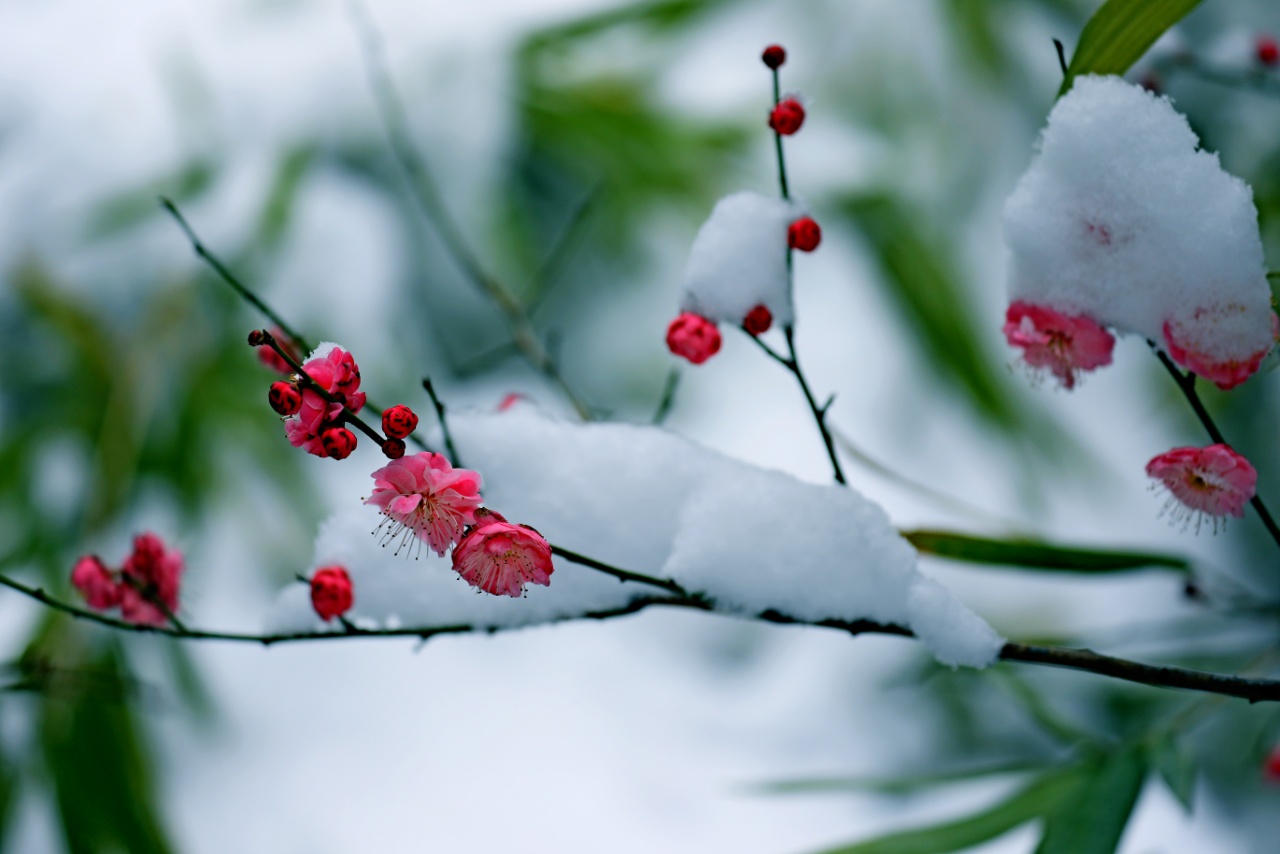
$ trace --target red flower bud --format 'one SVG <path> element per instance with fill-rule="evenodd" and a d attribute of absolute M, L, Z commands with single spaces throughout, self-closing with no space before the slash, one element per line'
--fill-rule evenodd
<path fill-rule="evenodd" d="M 722 341 L 720 333 L 716 325 L 709 320 L 691 312 L 685 312 L 675 319 L 669 326 L 666 336 L 666 340 L 669 350 L 674 354 L 684 357 L 694 364 L 702 364 L 720 349 Z"/>
<path fill-rule="evenodd" d="M 388 438 L 382 445 L 382 450 L 385 456 L 393 460 L 403 457 L 406 451 L 406 446 L 403 440 L 396 438 Z"/>
<path fill-rule="evenodd" d="M 1258 62 L 1267 67 L 1273 67 L 1280 63 L 1280 45 L 1275 38 L 1269 35 L 1259 35 L 1255 43 L 1256 55 Z"/>
<path fill-rule="evenodd" d="M 264 344 L 265 338 L 264 330 L 256 329 L 249 332 L 247 340 L 250 346 L 259 346 Z"/>
<path fill-rule="evenodd" d="M 355 449 L 357 442 L 356 436 L 349 429 L 342 427 L 334 427 L 325 430 L 321 436 L 321 444 L 326 456 L 336 459 L 345 459 Z"/>
<path fill-rule="evenodd" d="M 806 114 L 803 106 L 797 99 L 788 97 L 782 100 L 776 105 L 770 114 L 768 122 L 770 128 L 781 135 L 791 135 L 797 132 L 803 124 Z"/>
<path fill-rule="evenodd" d="M 396 405 L 384 411 L 382 415 L 382 425 L 384 433 L 390 438 L 403 439 L 412 433 L 416 428 L 419 420 L 415 413 L 408 407 L 403 405 Z"/>
<path fill-rule="evenodd" d="M 754 336 L 758 336 L 770 329 L 773 319 L 770 311 L 764 304 L 758 304 L 749 311 L 743 321 L 742 325 L 745 331 Z"/>
<path fill-rule="evenodd" d="M 786 57 L 786 53 L 783 47 L 774 43 L 765 48 L 762 55 L 762 62 L 771 69 L 778 69 L 785 61 Z"/>
<path fill-rule="evenodd" d="M 315 572 L 309 582 L 312 605 L 317 614 L 328 623 L 333 617 L 344 615 L 352 606 L 354 598 L 351 580 L 344 567 L 336 565 L 320 568 Z"/>
<path fill-rule="evenodd" d="M 803 217 L 791 223 L 788 228 L 787 238 L 789 247 L 800 251 L 811 252 L 819 246 L 821 239 L 821 230 L 817 222 L 809 217 Z"/>
<path fill-rule="evenodd" d="M 302 404 L 302 395 L 293 384 L 283 381 L 277 381 L 271 385 L 268 397 L 272 409 L 282 416 L 294 415 L 300 411 Z"/>

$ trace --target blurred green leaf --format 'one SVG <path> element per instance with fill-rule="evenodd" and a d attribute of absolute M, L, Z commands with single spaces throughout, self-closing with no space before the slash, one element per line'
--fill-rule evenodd
<path fill-rule="evenodd" d="M 167 854 L 173 850 L 156 812 L 157 792 L 151 773 L 151 761 L 141 737 L 119 651 L 113 645 L 92 662 L 99 678 L 71 696 L 59 692 L 42 697 L 40 739 L 46 769 L 54 792 L 68 851 L 72 854 L 95 854 L 106 851 L 126 851 L 132 854 Z"/>
<path fill-rule="evenodd" d="M 1147 51 L 1161 35 L 1199 5 L 1200 0 L 1107 0 L 1087 22 L 1073 53 L 1059 96 L 1068 92 L 1076 77 L 1083 74 L 1122 74 Z"/>
<path fill-rule="evenodd" d="M 1012 538 L 1006 539 L 983 537 L 936 530 L 902 531 L 902 536 L 922 553 L 953 560 L 991 565 L 1015 566 L 1040 570 L 1093 573 L 1125 571 L 1151 567 L 1162 567 L 1187 573 L 1191 564 L 1186 559 L 1167 554 L 1132 551 L 1088 549 L 1055 545 L 1032 540 Z"/>
<path fill-rule="evenodd" d="M 1194 790 L 1198 771 L 1193 756 L 1180 742 L 1176 736 L 1170 735 L 1159 740 L 1155 746 L 1153 759 L 1155 767 L 1171 793 L 1176 797 L 1188 815 L 1192 814 Z"/>
<path fill-rule="evenodd" d="M 843 777 L 784 780 L 762 784 L 755 788 L 758 792 L 769 794 L 794 794 L 868 792 L 897 795 L 911 793 L 924 789 L 987 777 L 1027 772 L 1042 768 L 1044 763 L 1013 762 L 936 772 L 928 772 L 892 777 Z"/>
<path fill-rule="evenodd" d="M 824 850 L 821 854 L 944 854 L 965 849 L 997 837 L 1013 829 L 1059 808 L 1064 801 L 1078 792 L 1081 780 L 1080 768 L 1072 766 L 1067 768 L 1042 775 L 1010 797 L 990 808 L 961 819 L 925 827 L 893 833 L 860 843 Z"/>
<path fill-rule="evenodd" d="M 1115 851 L 1142 787 L 1147 771 L 1146 759 L 1141 749 L 1135 747 L 1122 750 L 1108 757 L 1094 768 L 1080 783 L 1076 792 L 1059 804 L 1046 815 L 1043 835 L 1035 854 L 1111 854 Z"/>
<path fill-rule="evenodd" d="M 316 158 L 315 144 L 305 143 L 285 150 L 279 157 L 274 177 L 267 194 L 255 234 L 258 245 L 265 249 L 275 249 L 287 232 L 292 220 L 294 205 L 303 181 Z"/>
<path fill-rule="evenodd" d="M 0 752 L 0 853 L 9 849 L 8 841 L 13 813 L 13 807 L 16 801 L 20 776 L 19 770 L 14 766 L 12 758 L 6 752 Z"/>
<path fill-rule="evenodd" d="M 882 273 L 886 291 L 908 321 L 927 357 L 928 362 L 965 391 L 980 414 L 1007 431 L 1021 427 L 1025 419 L 1012 400 L 1007 387 L 977 343 L 983 339 L 966 295 L 968 288 L 959 280 L 951 250 L 925 235 L 920 225 L 920 218 L 907 210 L 901 201 L 887 194 L 847 196 L 839 204 L 839 209 L 859 229 Z"/>
<path fill-rule="evenodd" d="M 179 203 L 193 201 L 210 189 L 218 176 L 217 165 L 207 160 L 195 160 L 185 165 L 171 175 L 105 199 L 94 207 L 89 216 L 86 236 L 91 239 L 111 237 L 158 215 L 157 196 L 164 195 Z"/>

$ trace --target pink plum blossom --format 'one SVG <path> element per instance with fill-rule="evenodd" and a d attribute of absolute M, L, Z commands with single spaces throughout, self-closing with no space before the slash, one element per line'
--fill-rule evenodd
<path fill-rule="evenodd" d="M 1010 345 L 1022 348 L 1024 361 L 1032 368 L 1049 370 L 1069 390 L 1075 386 L 1078 373 L 1111 364 L 1114 336 L 1091 318 L 1084 315 L 1068 315 L 1047 307 L 1016 301 L 1009 306 L 1003 331 Z"/>
<path fill-rule="evenodd" d="M 1195 518 L 1198 526 L 1205 516 L 1213 517 L 1215 530 L 1218 518 L 1226 516 L 1243 517 L 1244 505 L 1255 493 L 1257 473 L 1249 461 L 1225 444 L 1215 444 L 1204 448 L 1186 447 L 1176 448 L 1155 457 L 1146 466 L 1147 475 L 1159 481 L 1171 496 L 1172 518 L 1186 523 Z"/>
<path fill-rule="evenodd" d="M 461 540 L 466 526 L 475 521 L 475 510 L 483 502 L 480 495 L 481 477 L 477 472 L 452 466 L 444 456 L 433 452 L 423 452 L 395 460 L 372 474 L 376 485 L 365 503 L 378 507 L 387 518 L 379 528 L 389 525 L 382 545 L 400 537 L 402 546 L 411 533 L 442 557 L 453 544 Z"/>
<path fill-rule="evenodd" d="M 1163 324 L 1163 333 L 1169 356 L 1181 366 L 1211 381 L 1225 391 L 1242 383 L 1258 370 L 1263 360 L 1271 348 L 1271 344 L 1241 358 L 1222 357 L 1212 354 L 1208 343 L 1215 337 L 1221 337 L 1224 330 L 1230 338 L 1230 325 L 1237 325 L 1247 320 L 1245 307 L 1231 304 L 1210 309 L 1197 309 L 1186 323 L 1170 319 Z M 1279 321 L 1273 311 L 1270 317 L 1272 339 L 1276 337 Z"/>
<path fill-rule="evenodd" d="M 120 605 L 122 594 L 122 585 L 96 555 L 83 556 L 76 562 L 71 575 L 71 583 L 80 593 L 91 608 L 103 611 Z"/>
<path fill-rule="evenodd" d="M 311 454 L 322 457 L 329 456 L 320 437 L 338 422 L 345 408 L 355 413 L 365 405 L 366 395 L 359 391 L 361 377 L 358 367 L 350 353 L 335 345 L 327 354 L 307 360 L 302 367 L 311 380 L 330 394 L 339 398 L 339 402 L 331 402 L 307 384 L 301 385 L 302 403 L 296 414 L 284 420 L 286 435 L 291 445 L 302 448 Z"/>
<path fill-rule="evenodd" d="M 525 584 L 548 585 L 553 569 L 550 544 L 535 530 L 527 526 L 509 523 L 500 514 L 481 508 L 475 512 L 476 522 L 453 552 L 453 567 L 468 584 L 493 595 L 522 596 Z"/>
<path fill-rule="evenodd" d="M 183 557 L 178 550 L 168 548 L 160 537 L 150 533 L 144 533 L 134 538 L 133 552 L 127 557 L 121 570 L 122 592 L 120 601 L 122 617 L 129 622 L 151 625 L 163 625 L 178 610 L 180 581 L 184 566 Z"/>

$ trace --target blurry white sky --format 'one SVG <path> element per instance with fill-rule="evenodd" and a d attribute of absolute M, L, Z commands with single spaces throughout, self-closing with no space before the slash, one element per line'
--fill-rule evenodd
<path fill-rule="evenodd" d="M 222 712 L 214 730 L 196 733 L 183 719 L 157 713 L 168 814 L 183 852 L 526 851 L 593 852 L 792 852 L 863 837 L 905 819 L 896 805 L 866 797 L 761 798 L 742 794 L 744 782 L 808 774 L 863 773 L 919 760 L 903 692 L 882 686 L 911 653 L 906 642 L 735 624 L 698 615 L 655 614 L 619 621 L 434 641 L 416 653 L 408 642 L 360 642 L 273 649 L 204 645 L 194 651 Z M 188 264 L 189 249 L 166 222 L 135 236 L 129 244 L 85 252 L 80 239 L 86 208 L 105 193 L 155 179 L 201 150 L 220 153 L 231 167 L 228 181 L 198 212 L 200 227 L 213 246 L 239 233 L 279 146 L 307 134 L 339 133 L 343 122 L 371 122 L 371 101 L 343 2 L 293 2 L 19 0 L 0 5 L 0 270 L 32 248 L 66 271 L 109 265 L 123 253 L 146 253 L 160 269 Z M 1121 345 L 1116 369 L 1098 374 L 1070 398 L 1042 389 L 1037 395 L 1084 436 L 1116 472 L 1107 496 L 1067 484 L 1040 518 L 1027 518 L 997 439 L 949 412 L 923 383 L 883 304 L 867 288 L 849 287 L 868 269 L 855 248 L 832 240 L 825 252 L 799 261 L 801 346 L 816 387 L 840 391 L 835 417 L 870 450 L 941 487 L 1058 536 L 1088 531 L 1090 541 L 1211 552 L 1214 544 L 1169 533 L 1145 492 L 1140 462 L 1169 444 L 1155 405 L 1134 401 L 1141 347 Z M 435 100 L 411 108 L 427 110 L 466 92 L 463 120 L 452 123 L 441 161 L 474 150 L 480 162 L 461 176 L 479 183 L 503 125 L 503 50 L 524 28 L 604 3 L 507 1 L 461 3 L 369 2 L 386 39 L 394 74 L 435 75 Z M 733 336 L 703 371 L 688 372 L 673 427 L 723 450 L 816 480 L 827 476 L 820 447 L 789 379 Z M 359 275 L 366 294 L 348 317 L 342 342 L 380 359 L 378 325 L 394 277 L 385 212 L 347 185 L 322 181 L 309 189 L 277 296 Z M 1136 597 L 1151 611 L 1176 608 L 1176 590 L 1161 580 L 1042 583 L 926 566 L 1007 633 L 1085 617 L 1093 626 L 1116 622 Z M 194 554 L 189 607 L 200 625 L 253 627 L 269 601 L 237 530 L 244 516 L 230 507 Z M 1189 826 L 1162 789 L 1152 785 L 1126 838 L 1124 852 L 1223 850 L 1209 816 Z M 756 54 L 768 41 L 783 40 L 801 69 L 812 38 L 790 22 L 791 4 L 777 4 L 707 45 L 707 52 Z M 600 332 L 659 347 L 675 284 L 600 315 Z M 905 40 L 910 21 L 930 15 L 930 3 L 859 3 L 863 42 Z M 975 227 L 991 306 L 1001 302 L 1003 252 L 994 207 Z M 853 477 L 905 524 L 954 521 L 851 468 Z M 794 181 L 812 181 L 858 156 L 832 146 L 795 165 Z M 16 851 L 46 850 L 50 818 L 29 809 Z M 335 502 L 364 489 L 366 472 L 319 472 Z M 696 62 L 709 103 L 741 85 Z M 456 391 L 459 400 L 487 406 L 511 389 L 498 382 Z M 1025 829 L 979 851 L 1025 852 L 1035 836 Z M 0 623 L 24 627 L 32 610 L 3 596 Z M 955 796 L 956 810 L 995 795 L 999 787 Z M 756 656 L 750 667 L 726 667 L 738 656 Z M 309 558 L 310 541 L 298 543 L 300 565 Z M 1026 160 L 1008 166 L 1011 184 Z"/>

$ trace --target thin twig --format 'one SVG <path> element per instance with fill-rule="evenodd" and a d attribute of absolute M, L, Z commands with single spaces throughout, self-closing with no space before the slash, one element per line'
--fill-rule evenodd
<path fill-rule="evenodd" d="M 1168 666 L 1152 665 L 1104 655 L 1088 650 L 1009 643 L 1001 648 L 999 659 L 1072 669 L 1157 687 L 1182 689 L 1245 699 L 1251 702 L 1280 702 L 1280 680 L 1235 676 Z M 462 624 L 392 629 L 362 629 L 352 625 L 344 631 L 255 634 L 136 624 L 81 608 L 51 597 L 39 588 L 30 587 L 0 573 L 0 583 L 58 611 L 117 630 L 136 633 L 162 635 L 181 640 L 244 642 L 267 646 L 281 643 L 366 638 L 414 637 L 425 640 L 437 635 L 469 633 L 493 629 Z M 866 620 L 828 620 L 809 622 L 769 609 L 755 616 L 757 620 L 778 624 L 807 625 L 837 630 L 853 635 L 868 633 L 913 638 L 914 634 L 905 627 Z M 650 607 L 676 607 L 714 613 L 714 605 L 702 596 L 677 594 L 637 598 L 620 607 L 587 612 L 574 619 L 607 619 L 636 613 Z M 662 579 L 648 579 L 646 583 L 663 583 Z M 567 550 L 558 550 L 561 555 L 568 557 Z"/>
<path fill-rule="evenodd" d="M 448 457 L 452 464 L 456 467 L 461 467 L 462 465 L 448 425 L 446 414 L 446 407 L 437 394 L 430 378 L 426 377 L 422 382 L 423 387 L 433 403 L 442 432 Z"/>
<path fill-rule="evenodd" d="M 665 381 L 660 402 L 651 419 L 651 424 L 658 426 L 664 424 L 673 407 L 676 393 L 681 377 L 681 370 L 677 367 L 673 367 L 669 372 Z"/>
<path fill-rule="evenodd" d="M 664 589 L 678 596 L 685 597 L 690 596 L 683 587 L 673 580 L 656 578 L 622 569 L 562 547 L 551 545 L 552 553 L 570 561 L 596 570 L 624 581 L 630 581 L 644 584 Z"/>
<path fill-rule="evenodd" d="M 1154 342 L 1148 341 L 1149 346 L 1169 373 L 1214 442 L 1220 444 L 1229 445 L 1199 396 L 1195 386 L 1197 375 L 1189 371 L 1184 374 L 1163 350 L 1159 349 Z M 1256 490 L 1250 501 L 1267 531 L 1276 543 L 1280 546 L 1280 528 Z"/>
<path fill-rule="evenodd" d="M 174 203 L 168 198 L 162 196 L 158 198 L 163 208 L 173 217 L 188 239 L 197 255 L 210 265 L 223 281 L 267 317 L 301 349 L 308 352 L 312 349 L 303 338 L 253 292 L 248 288 L 214 255 L 208 251 L 198 236 Z"/>
<path fill-rule="evenodd" d="M 386 66 L 381 37 L 363 6 L 353 0 L 349 5 L 352 21 L 357 31 L 370 84 L 389 147 L 417 209 L 424 219 L 437 233 L 446 249 L 468 279 L 497 306 L 504 316 L 514 343 L 529 364 L 555 384 L 583 420 L 592 420 L 592 411 L 566 381 L 556 362 L 539 337 L 525 309 L 503 284 L 487 272 L 465 240 L 449 212 L 427 165 L 414 146 L 408 134 L 403 108 Z"/>

